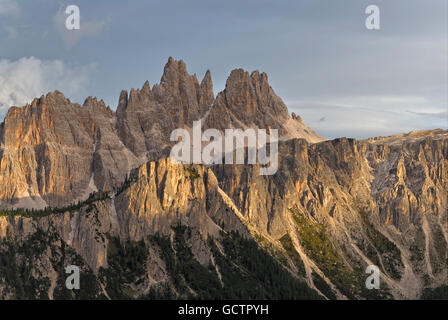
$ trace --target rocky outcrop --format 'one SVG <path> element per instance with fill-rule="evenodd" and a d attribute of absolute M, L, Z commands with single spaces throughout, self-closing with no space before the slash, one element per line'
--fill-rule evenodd
<path fill-rule="evenodd" d="M 411 133 L 405 137 L 401 136 L 375 139 L 368 140 L 367 148 L 367 158 L 374 171 L 375 179 L 372 184 L 372 194 L 376 201 L 381 204 L 380 209 L 380 218 L 383 223 L 392 224 L 404 231 L 421 219 L 421 212 L 438 216 L 443 215 L 443 208 L 447 207 L 446 196 L 448 171 L 446 159 L 448 148 L 445 131 L 438 130 L 431 132 Z M 393 203 L 390 199 L 394 199 Z"/>

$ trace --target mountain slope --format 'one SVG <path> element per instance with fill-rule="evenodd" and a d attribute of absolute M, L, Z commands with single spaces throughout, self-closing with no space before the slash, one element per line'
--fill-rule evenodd
<path fill-rule="evenodd" d="M 105 297 L 129 295 L 128 287 L 132 288 L 132 297 L 145 296 L 151 292 L 151 297 L 182 296 L 188 292 L 194 296 L 205 287 L 191 287 L 195 268 L 215 268 L 209 277 L 226 277 L 220 273 L 219 262 L 225 269 L 236 249 L 222 247 L 230 240 L 230 245 L 240 237 L 256 243 L 274 259 L 277 271 L 298 278 L 297 290 L 305 290 L 305 283 L 316 292 L 317 296 L 329 298 L 418 298 L 424 288 L 446 285 L 447 220 L 446 213 L 446 171 L 442 171 L 448 161 L 446 131 L 432 137 L 424 137 L 395 151 L 400 154 L 412 149 L 431 147 L 429 154 L 436 154 L 440 149 L 442 157 L 427 167 L 419 167 L 434 191 L 414 194 L 419 203 L 432 203 L 434 211 L 423 211 L 418 207 L 413 208 L 413 219 L 406 225 L 388 217 L 386 208 L 397 202 L 398 196 L 392 194 L 401 184 L 399 169 L 395 185 L 388 186 L 390 196 L 377 198 L 373 188 L 378 171 L 367 158 L 368 150 L 378 149 L 377 143 L 344 139 L 312 144 L 300 139 L 280 143 L 281 163 L 279 172 L 272 176 L 259 176 L 256 166 L 215 166 L 208 169 L 201 165 L 189 166 L 172 163 L 169 158 L 143 164 L 129 181 L 106 197 L 62 212 L 29 213 L 39 218 L 28 218 L 6 211 L 0 221 L 0 235 L 4 246 L 13 246 L 19 249 L 33 237 L 42 233 L 58 239 L 55 251 L 60 246 L 69 247 L 82 258 L 87 274 L 92 274 Z M 128 271 L 136 274 L 122 283 L 113 276 L 122 269 L 115 264 L 117 245 L 130 260 L 136 245 L 142 252 L 141 261 Z M 377 264 L 383 273 L 380 292 L 366 290 L 364 269 L 370 264 Z M 181 278 L 176 278 L 172 263 L 181 269 L 185 253 L 195 267 L 183 271 Z M 382 153 L 383 161 L 394 160 L 391 165 L 392 172 L 401 163 L 394 153 Z M 49 267 L 36 281 L 50 282 L 56 271 Z M 38 260 L 37 266 L 55 257 L 51 251 L 46 251 Z M 9 282 L 3 279 L 4 298 L 14 294 L 14 290 L 6 289 Z M 405 170 L 415 170 L 411 160 L 403 166 Z M 182 246 L 174 242 L 182 230 Z M 119 287 L 110 288 L 117 281 L 121 283 Z M 236 283 L 227 282 L 227 286 L 231 289 Z M 17 261 L 22 261 L 20 253 L 15 255 Z M 440 177 L 431 172 L 444 172 Z M 45 292 L 50 296 L 54 293 L 49 289 Z M 246 260 L 244 270 L 249 267 Z M 390 146 L 382 145 L 381 150 Z"/>

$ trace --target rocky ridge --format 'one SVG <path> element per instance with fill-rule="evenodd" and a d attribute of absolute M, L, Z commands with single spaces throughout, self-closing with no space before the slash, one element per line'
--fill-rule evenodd
<path fill-rule="evenodd" d="M 254 72 L 249 82 L 248 73 L 238 70 L 231 72 L 226 88 L 215 101 L 210 71 L 206 73 L 200 85 L 195 75 L 189 75 L 183 60 L 177 61 L 170 57 L 166 65 L 160 82 L 151 88 L 147 81 L 141 89 L 121 92 L 116 113 L 104 105 L 104 101 L 88 97 L 82 106 L 73 103 L 57 91 L 48 94 L 21 108 L 11 107 L 0 127 L 0 200 L 4 205 L 16 207 L 41 208 L 48 206 L 58 207 L 86 199 L 90 193 L 99 190 L 108 191 L 122 183 L 131 170 L 148 161 L 168 156 L 171 147 L 170 134 L 175 128 L 191 128 L 195 120 L 203 119 L 204 129 L 211 128 L 279 128 L 282 137 L 302 137 L 314 142 L 324 140 L 296 119 L 292 119 L 281 99 L 277 97 L 267 82 L 267 75 Z M 249 119 L 247 112 L 234 111 L 245 104 L 257 110 Z M 228 96 L 229 105 L 223 104 L 221 96 Z M 232 119 L 223 117 L 226 113 L 233 114 Z M 247 82 L 244 86 L 241 81 Z"/>

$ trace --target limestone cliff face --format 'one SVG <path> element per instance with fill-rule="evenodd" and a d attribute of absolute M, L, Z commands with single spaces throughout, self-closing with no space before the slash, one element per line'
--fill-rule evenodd
<path fill-rule="evenodd" d="M 206 241 L 208 236 L 218 236 L 220 231 L 224 229 L 228 231 L 234 230 L 244 235 L 248 235 L 248 231 L 244 223 L 244 217 L 235 212 L 235 208 L 232 202 L 219 188 L 217 179 L 212 171 L 202 166 L 187 166 L 173 163 L 170 158 L 146 163 L 138 169 L 134 181 L 124 190 L 116 193 L 112 192 L 107 199 L 95 201 L 93 205 L 85 205 L 79 210 L 57 214 L 37 219 L 26 218 L 19 216 L 0 217 L 0 238 L 14 237 L 18 239 L 23 239 L 34 233 L 38 229 L 48 230 L 54 228 L 64 241 L 85 258 L 89 266 L 96 270 L 100 267 L 105 265 L 105 247 L 104 240 L 99 235 L 111 234 L 120 238 L 138 241 L 157 233 L 168 235 L 172 234 L 172 226 L 178 224 L 187 225 L 199 233 L 197 240 Z"/>
<path fill-rule="evenodd" d="M 184 62 L 169 58 L 160 82 L 151 89 L 148 81 L 140 89 L 121 92 L 116 113 L 92 96 L 87 98 L 83 106 L 71 102 L 57 91 L 35 100 L 29 105 L 21 108 L 14 107 L 10 109 L 0 129 L 0 200 L 7 206 L 34 208 L 42 208 L 48 206 L 58 207 L 86 199 L 90 193 L 98 190 L 108 191 L 120 184 L 131 171 L 147 161 L 167 157 L 173 144 L 170 140 L 170 133 L 177 128 L 191 128 L 195 120 L 203 119 L 210 127 L 216 125 L 216 129 L 253 127 L 278 129 L 283 137 L 303 137 L 312 142 L 323 140 L 305 127 L 297 117 L 291 119 L 286 107 L 268 84 L 266 75 L 255 72 L 251 75 L 241 69 L 231 72 L 226 88 L 215 101 L 210 70 L 206 73 L 200 84 L 195 75 L 190 75 Z"/>
<path fill-rule="evenodd" d="M 114 113 L 100 101 L 89 97 L 83 106 L 72 103 L 60 93 L 56 91 L 33 101 L 30 105 L 20 108 L 11 108 L 2 124 L 0 160 L 0 196 L 3 201 L 16 207 L 41 208 L 47 206 L 60 206 L 87 198 L 89 193 L 101 190 L 110 190 L 113 186 L 122 181 L 130 170 L 139 164 L 138 160 L 118 139 L 114 128 L 115 122 Z"/>
<path fill-rule="evenodd" d="M 446 132 L 440 131 L 434 131 L 425 136 L 425 132 L 417 133 L 412 133 L 404 137 L 399 136 L 385 143 L 380 139 L 369 141 L 367 148 L 368 159 L 374 171 L 375 177 L 372 186 L 372 195 L 380 205 L 379 213 L 382 222 L 395 225 L 403 231 L 407 230 L 410 226 L 421 220 L 421 214 L 424 213 L 439 216 L 443 214 L 443 209 L 447 207 L 446 190 L 448 190 L 447 179 L 448 171 L 446 157 L 448 150 Z M 393 197 L 394 201 L 390 201 Z"/>
<path fill-rule="evenodd" d="M 163 159 L 156 162 L 148 162 L 139 168 L 132 183 L 116 192 L 111 192 L 107 198 L 84 204 L 78 209 L 36 218 L 30 218 L 19 216 L 0 216 L 0 256 L 6 246 L 14 246 L 18 253 L 24 247 L 31 246 L 32 241 L 37 234 L 47 235 L 39 239 L 49 250 L 38 252 L 37 257 L 23 257 L 18 254 L 13 259 L 23 259 L 28 263 L 32 260 L 36 274 L 33 278 L 36 282 L 52 282 L 50 287 L 38 287 L 40 297 L 46 296 L 51 297 L 55 296 L 55 290 L 63 289 L 63 283 L 59 283 L 63 275 L 59 265 L 64 261 L 69 264 L 82 265 L 86 273 L 91 272 L 94 279 L 99 283 L 105 280 L 100 276 L 110 267 L 112 245 L 110 239 L 115 238 L 125 242 L 148 241 L 148 237 L 158 235 L 174 237 L 173 227 L 180 225 L 187 226 L 191 231 L 188 241 L 192 253 L 199 263 L 207 265 L 213 257 L 208 242 L 211 237 L 219 238 L 222 231 L 235 231 L 248 238 L 250 233 L 244 223 L 245 219 L 238 212 L 232 201 L 221 191 L 213 171 L 202 166 L 186 166 L 174 163 L 169 159 Z M 144 287 L 134 287 L 138 296 L 147 293 L 153 285 L 160 286 L 167 278 L 167 267 L 161 259 L 161 253 L 153 246 L 149 250 L 143 276 L 147 282 Z M 13 297 L 17 293 L 0 271 L 0 296 L 4 298 Z M 103 288 L 92 295 L 104 295 L 109 298 L 107 290 Z M 74 250 L 68 259 L 64 254 L 68 250 Z M 31 268 L 26 264 L 24 268 Z"/>
<path fill-rule="evenodd" d="M 213 168 L 223 190 L 233 199 L 248 223 L 261 233 L 279 239 L 287 235 L 295 241 L 295 246 L 307 265 L 307 274 L 311 283 L 311 272 L 325 275 L 327 265 L 316 263 L 314 253 L 304 249 L 307 245 L 312 248 L 311 239 L 304 239 L 305 235 L 300 232 L 302 226 L 295 223 L 300 215 L 322 226 L 347 269 L 355 271 L 359 265 L 380 264 L 387 284 L 397 298 L 404 297 L 416 298 L 424 285 L 447 283 L 447 228 L 447 185 L 448 135 L 446 131 L 412 133 L 405 137 L 398 136 L 364 141 L 343 138 L 311 145 L 304 140 L 289 140 L 279 146 L 280 161 L 279 170 L 274 176 L 260 176 L 255 166 L 217 166 Z"/>

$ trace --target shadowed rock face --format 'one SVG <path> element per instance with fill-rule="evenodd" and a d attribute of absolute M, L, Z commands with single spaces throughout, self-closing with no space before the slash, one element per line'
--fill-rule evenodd
<path fill-rule="evenodd" d="M 171 262 L 150 237 L 156 234 L 176 238 L 173 226 L 184 225 L 191 229 L 186 240 L 195 261 L 204 267 L 215 266 L 217 277 L 223 279 L 216 261 L 222 261 L 216 250 L 224 252 L 222 243 L 215 249 L 209 239 L 223 239 L 222 232 L 238 231 L 245 238 L 255 240 L 291 273 L 319 295 L 328 298 L 418 298 L 425 288 L 447 285 L 448 228 L 447 223 L 448 157 L 448 131 L 434 130 L 358 141 L 345 138 L 325 141 L 302 123 L 299 116 L 290 117 L 286 107 L 269 85 L 265 74 L 256 71 L 250 74 L 240 69 L 232 71 L 225 88 L 215 99 L 209 70 L 200 84 L 195 75 L 189 75 L 183 62 L 169 58 L 160 82 L 151 89 L 147 81 L 141 89 L 121 93 L 116 113 L 94 98 L 89 97 L 82 106 L 72 103 L 59 92 L 50 93 L 22 108 L 11 107 L 0 129 L 0 197 L 2 206 L 42 208 L 48 205 L 58 207 L 86 199 L 91 192 L 104 191 L 109 196 L 81 204 L 62 213 L 53 212 L 34 218 L 6 214 L 0 217 L 0 256 L 10 247 L 21 248 L 43 231 L 51 249 L 41 251 L 33 266 L 37 279 L 48 279 L 51 285 L 40 289 L 51 298 L 57 293 L 58 270 L 53 260 L 69 248 L 85 263 L 84 267 L 102 286 L 99 294 L 109 297 L 113 292 L 104 276 L 117 245 L 111 237 L 122 243 L 144 241 L 147 255 L 138 280 L 129 280 L 125 287 L 133 289 L 132 297 L 144 297 L 153 286 L 168 286 L 178 293 L 177 280 L 170 279 Z M 259 175 L 260 165 L 219 165 L 211 166 L 174 164 L 167 156 L 171 147 L 170 132 L 177 128 L 191 128 L 192 121 L 203 119 L 204 128 L 247 128 L 280 129 L 278 172 L 270 177 Z M 381 269 L 381 291 L 376 295 L 365 291 L 365 268 L 373 263 Z M 0 298 L 12 298 L 14 291 L 0 273 Z"/>

